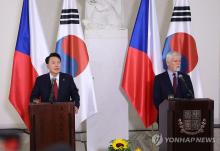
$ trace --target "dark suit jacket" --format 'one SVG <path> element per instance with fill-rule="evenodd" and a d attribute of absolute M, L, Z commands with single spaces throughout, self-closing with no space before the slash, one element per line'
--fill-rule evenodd
<path fill-rule="evenodd" d="M 179 77 L 178 80 L 178 84 L 175 95 L 173 89 L 173 87 L 167 71 L 155 76 L 154 85 L 154 91 L 153 93 L 154 103 L 157 109 L 158 109 L 160 104 L 163 100 L 168 99 L 168 95 L 172 95 L 176 98 L 194 98 L 194 93 L 192 83 L 190 78 L 187 74 L 180 72 L 178 72 L 178 75 L 182 74 L 184 81 L 182 81 Z M 184 82 L 185 80 L 185 84 Z M 190 91 L 192 92 L 189 92 Z"/>
<path fill-rule="evenodd" d="M 60 73 L 59 78 L 59 82 L 58 97 L 57 101 L 60 102 L 73 101 L 75 102 L 75 106 L 79 107 L 80 105 L 80 101 L 79 103 L 80 98 L 78 92 L 78 90 L 75 84 L 71 75 L 64 73 Z M 32 103 L 34 99 L 41 99 L 41 101 L 45 102 L 49 102 L 49 99 L 51 91 L 51 87 L 52 87 L 49 73 L 42 75 L 37 78 L 30 98 L 30 100 Z"/>

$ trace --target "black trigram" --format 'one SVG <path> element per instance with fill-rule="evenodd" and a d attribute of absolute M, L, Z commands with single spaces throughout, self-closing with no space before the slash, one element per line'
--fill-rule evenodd
<path fill-rule="evenodd" d="M 190 22 L 191 20 L 191 16 L 190 7 L 188 6 L 175 6 L 173 12 L 171 20 L 171 22 Z"/>
<path fill-rule="evenodd" d="M 79 24 L 79 14 L 78 9 L 62 9 L 62 11 L 60 19 L 60 24 Z"/>

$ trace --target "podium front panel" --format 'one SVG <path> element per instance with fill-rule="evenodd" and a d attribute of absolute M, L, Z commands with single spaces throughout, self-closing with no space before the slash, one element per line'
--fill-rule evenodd
<path fill-rule="evenodd" d="M 163 142 L 160 146 L 160 151 L 181 151 L 198 149 L 201 151 L 213 151 L 213 144 L 214 140 L 213 135 L 213 116 L 214 102 L 209 99 L 194 99 L 190 100 L 182 99 L 174 99 L 172 100 L 164 100 L 161 104 L 159 108 L 159 130 L 163 137 L 165 138 Z"/>
<path fill-rule="evenodd" d="M 46 103 L 42 103 L 38 104 L 31 104 L 30 107 L 31 132 L 31 149 L 32 151 L 36 151 L 48 148 L 49 147 L 56 144 L 65 144 L 75 148 L 74 139 L 75 124 L 74 123 L 75 119 L 74 118 L 74 104 L 72 103 L 56 103 L 52 104 Z"/>

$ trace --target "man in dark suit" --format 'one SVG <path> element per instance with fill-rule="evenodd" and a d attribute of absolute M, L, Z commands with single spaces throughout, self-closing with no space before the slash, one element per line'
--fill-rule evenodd
<path fill-rule="evenodd" d="M 181 62 L 181 56 L 178 52 L 174 51 L 171 51 L 167 54 L 166 59 L 166 63 L 168 68 L 167 71 L 164 72 L 156 76 L 155 75 L 154 86 L 154 91 L 153 93 L 154 103 L 157 109 L 159 109 L 159 107 L 160 103 L 166 99 L 171 98 L 186 98 L 191 99 L 189 98 L 194 98 L 194 93 L 192 83 L 190 77 L 185 73 L 178 71 L 180 70 Z"/>
<path fill-rule="evenodd" d="M 61 59 L 58 53 L 51 53 L 45 60 L 48 70 L 49 68 L 49 73 L 39 76 L 36 80 L 30 99 L 30 101 L 36 103 L 40 103 L 41 101 L 46 102 L 59 102 L 74 101 L 75 105 L 75 113 L 77 113 L 80 105 L 80 101 L 79 103 L 80 98 L 78 92 L 78 90 L 75 84 L 71 75 L 64 73 L 60 72 L 61 64 Z"/>

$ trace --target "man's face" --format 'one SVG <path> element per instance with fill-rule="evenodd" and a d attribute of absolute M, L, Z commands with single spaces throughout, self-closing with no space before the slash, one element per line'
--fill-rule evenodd
<path fill-rule="evenodd" d="M 180 70 L 181 62 L 181 58 L 178 56 L 172 56 L 168 62 L 167 63 L 168 69 L 172 71 L 172 72 L 176 72 Z"/>
<path fill-rule="evenodd" d="M 48 64 L 47 63 L 47 68 L 48 68 L 50 73 L 55 76 L 60 72 L 61 63 L 59 59 L 60 58 L 54 57 L 50 57 Z"/>

